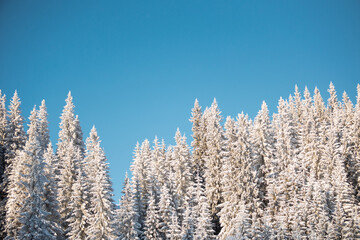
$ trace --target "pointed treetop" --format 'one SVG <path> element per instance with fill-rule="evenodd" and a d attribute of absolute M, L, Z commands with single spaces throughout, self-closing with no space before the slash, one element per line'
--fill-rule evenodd
<path fill-rule="evenodd" d="M 75 107 L 73 103 L 73 98 L 70 91 L 69 92 L 65 101 L 66 103 L 66 104 L 64 108 L 64 110 L 67 109 L 73 109 Z"/>
<path fill-rule="evenodd" d="M 330 82 L 330 85 L 328 91 L 330 95 L 330 98 L 328 100 L 328 105 L 333 108 L 337 107 L 338 102 L 335 88 L 332 82 Z"/>
<path fill-rule="evenodd" d="M 45 100 L 43 99 L 39 108 L 39 115 L 38 113 L 40 121 L 46 121 L 47 123 L 47 119 L 48 113 L 47 115 L 47 110 L 45 102 Z"/>
<path fill-rule="evenodd" d="M 295 97 L 300 96 L 300 93 L 297 85 L 295 85 L 295 94 L 293 95 L 297 96 Z"/>
<path fill-rule="evenodd" d="M 44 98 L 41 102 L 40 108 L 46 108 L 45 100 Z"/>
<path fill-rule="evenodd" d="M 13 111 L 20 111 L 19 108 L 19 107 L 21 103 L 20 98 L 19 99 L 17 91 L 16 89 L 10 103 L 10 112 Z"/>
<path fill-rule="evenodd" d="M 195 100 L 194 107 L 200 107 L 199 104 L 199 102 L 197 98 Z"/>
<path fill-rule="evenodd" d="M 175 140 L 177 144 L 180 144 L 181 142 L 181 134 L 179 129 L 178 127 L 175 135 Z"/>
<path fill-rule="evenodd" d="M 218 107 L 218 104 L 216 98 L 214 98 L 213 102 L 211 106 L 211 107 L 216 108 Z"/>
<path fill-rule="evenodd" d="M 352 110 L 353 106 L 353 105 L 346 92 L 344 91 L 342 96 L 343 102 L 343 106 L 344 104 L 345 108 L 349 108 L 349 110 Z"/>
<path fill-rule="evenodd" d="M 310 91 L 308 90 L 307 86 L 305 86 L 304 93 L 305 100 L 306 99 L 310 99 L 311 97 Z"/>
<path fill-rule="evenodd" d="M 95 125 L 93 125 L 91 129 L 90 134 L 91 135 L 97 136 L 98 135 L 97 132 Z"/>
<path fill-rule="evenodd" d="M 268 107 L 265 101 L 262 102 L 261 110 L 262 112 L 267 113 L 268 113 Z"/>
<path fill-rule="evenodd" d="M 37 116 L 38 112 L 36 110 L 36 105 L 35 105 L 31 112 L 29 119 L 30 120 L 29 127 L 27 132 L 29 139 L 34 140 L 38 135 L 38 125 Z"/>
<path fill-rule="evenodd" d="M 16 89 L 15 91 L 12 99 L 15 100 L 19 99 L 18 94 Z"/>

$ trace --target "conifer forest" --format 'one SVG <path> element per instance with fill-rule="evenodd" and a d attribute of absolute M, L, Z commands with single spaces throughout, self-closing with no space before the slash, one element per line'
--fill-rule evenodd
<path fill-rule="evenodd" d="M 146 140 L 136 145 L 129 174 L 125 178 L 120 202 L 114 201 L 108 163 L 95 127 L 84 138 L 78 117 L 75 112 L 72 95 L 68 94 L 60 119 L 60 129 L 56 144 L 50 141 L 45 100 L 32 110 L 27 120 L 21 110 L 21 101 L 16 91 L 9 100 L 0 91 L 0 239 L 13 240 L 118 240 L 197 240 L 274 239 L 360 239 L 360 85 L 357 85 L 357 97 L 353 103 L 346 93 L 337 94 L 334 86 L 331 82 L 325 98 L 316 87 L 312 93 L 306 88 L 300 91 L 296 86 L 294 92 L 287 99 L 279 98 L 276 114 L 271 115 L 265 102 L 253 120 L 244 113 L 224 118 L 215 99 L 210 107 L 202 108 L 196 99 L 191 114 L 192 136 L 187 139 L 178 129 L 175 134 L 175 145 L 168 145 L 161 139 Z"/>

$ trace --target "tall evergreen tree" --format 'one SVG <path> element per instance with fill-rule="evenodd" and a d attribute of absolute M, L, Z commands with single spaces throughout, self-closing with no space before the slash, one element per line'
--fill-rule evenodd
<path fill-rule="evenodd" d="M 67 235 L 68 239 L 73 240 L 82 240 L 89 239 L 91 236 L 89 226 L 90 219 L 89 210 L 89 203 L 87 198 L 87 194 L 89 190 L 88 185 L 86 181 L 87 180 L 85 172 L 82 167 L 82 165 L 80 165 L 76 172 L 76 178 L 72 185 L 72 194 L 70 197 L 69 207 L 69 215 L 67 219 L 68 227 L 67 231 Z M 74 158 L 81 162 L 81 150 L 78 148 L 76 148 Z"/>
<path fill-rule="evenodd" d="M 220 205 L 223 200 L 222 198 L 221 173 L 223 161 L 224 147 L 224 134 L 223 129 L 221 125 L 222 117 L 215 98 L 210 108 L 204 113 L 206 128 L 205 138 L 207 148 L 205 152 L 205 192 L 210 206 L 215 234 L 219 233 L 220 229 L 219 217 L 218 214 L 220 210 Z"/>
<path fill-rule="evenodd" d="M 192 179 L 191 172 L 191 160 L 190 151 L 187 145 L 185 136 L 181 136 L 179 129 L 178 129 L 175 135 L 176 144 L 173 148 L 173 168 L 175 176 L 175 188 L 178 203 L 180 207 L 178 211 L 180 218 L 180 222 L 182 221 L 185 210 L 185 203 L 189 200 L 190 196 L 189 197 L 188 189 Z"/>
<path fill-rule="evenodd" d="M 64 232 L 62 226 L 61 217 L 59 211 L 59 203 L 57 198 L 58 194 L 58 189 L 54 167 L 57 166 L 57 159 L 53 152 L 53 148 L 51 142 L 49 141 L 47 148 L 44 154 L 44 162 L 45 164 L 44 169 L 44 173 L 48 181 L 44 183 L 44 195 L 45 203 L 44 209 L 49 213 L 46 219 L 51 222 L 51 231 L 55 233 L 57 240 L 61 240 L 65 239 Z"/>
<path fill-rule="evenodd" d="M 84 155 L 84 144 L 82 138 L 82 133 L 78 119 L 78 117 L 74 115 L 74 105 L 70 91 L 66 100 L 66 104 L 63 110 L 61 117 L 59 137 L 56 154 L 59 162 L 58 166 L 54 166 L 59 174 L 58 193 L 58 198 L 61 216 L 64 230 L 67 231 L 68 227 L 69 218 L 71 214 L 70 201 L 73 194 L 73 185 L 76 180 L 76 172 Z M 77 151 L 79 151 L 80 156 L 77 156 Z"/>
<path fill-rule="evenodd" d="M 158 229 L 159 223 L 159 210 L 156 201 L 156 197 L 154 193 L 153 192 L 150 196 L 149 201 L 149 205 L 146 217 L 145 224 L 145 232 L 144 232 L 146 240 L 161 239 L 161 233 L 159 227 Z"/>
<path fill-rule="evenodd" d="M 48 118 L 47 109 L 45 104 L 45 100 L 42 100 L 41 104 L 39 108 L 38 114 L 39 124 L 39 128 L 40 144 L 43 152 L 45 152 L 48 147 L 49 141 L 50 143 L 50 138 L 48 125 L 48 121 L 47 116 Z"/>
<path fill-rule="evenodd" d="M 205 126 L 204 119 L 202 113 L 201 107 L 199 104 L 198 100 L 196 99 L 191 113 L 192 117 L 190 118 L 190 122 L 192 122 L 192 133 L 193 140 L 191 144 L 193 151 L 192 153 L 193 161 L 191 172 L 195 177 L 199 174 L 195 171 L 199 171 L 201 178 L 204 178 L 205 164 L 204 158 L 204 154 L 206 150 L 205 135 L 204 137 L 205 131 Z"/>
<path fill-rule="evenodd" d="M 126 172 L 122 194 L 123 194 L 120 201 L 120 205 L 118 210 L 119 228 L 120 239 L 127 240 L 138 240 L 139 231 L 140 225 L 138 222 L 138 215 L 133 196 L 131 187 L 129 179 Z"/>
<path fill-rule="evenodd" d="M 27 181 L 25 176 L 29 174 L 29 169 L 26 167 L 31 164 L 32 158 L 38 156 L 39 147 L 35 144 L 38 140 L 36 135 L 37 131 L 38 125 L 36 121 L 37 113 L 34 107 L 29 118 L 31 123 L 30 123 L 28 131 L 28 142 L 24 149 L 16 150 L 15 157 L 12 161 L 8 168 L 12 167 L 7 180 L 8 181 L 6 211 L 6 230 L 7 234 L 6 239 L 15 239 L 19 237 L 20 231 L 22 225 L 20 220 L 21 214 L 20 210 L 24 204 L 24 201 L 26 197 L 26 186 L 22 183 Z M 13 116 L 19 117 L 19 108 L 15 108 L 18 109 L 17 114 L 13 114 Z M 17 129 L 21 132 L 21 127 L 13 129 Z M 18 135 L 18 140 L 23 138 Z M 18 107 L 18 104 L 13 105 Z M 13 101 L 16 103 L 17 101 Z"/>
<path fill-rule="evenodd" d="M 115 239 L 116 237 L 115 219 L 114 212 L 115 208 L 112 197 L 113 193 L 112 184 L 109 177 L 108 166 L 104 152 L 100 145 L 100 141 L 95 127 L 93 127 L 87 140 L 87 151 L 85 160 L 92 164 L 92 168 L 89 172 L 93 172 L 95 181 L 90 186 L 91 200 L 90 204 L 89 235 L 89 239 Z"/>
<path fill-rule="evenodd" d="M 22 180 L 16 184 L 22 185 L 24 190 L 20 214 L 21 216 L 19 220 L 21 227 L 19 233 L 15 238 L 32 240 L 33 239 L 56 239 L 56 233 L 52 229 L 52 224 L 48 219 L 49 212 L 46 211 L 45 206 L 45 185 L 48 181 L 45 175 L 43 153 L 42 148 L 40 143 L 41 139 L 39 130 L 40 124 L 37 118 L 37 112 L 33 109 L 30 119 L 30 123 L 28 133 L 28 139 L 24 148 L 22 156 L 22 162 L 17 165 L 24 169 L 21 179 Z M 20 169 L 13 169 L 14 172 Z"/>
<path fill-rule="evenodd" d="M 196 187 L 195 185 L 196 192 L 196 196 L 195 200 L 197 204 L 194 208 L 194 219 L 196 219 L 195 224 L 194 236 L 194 240 L 210 239 L 209 240 L 215 239 L 212 220 L 211 216 L 211 212 L 209 204 L 204 192 L 204 188 L 203 184 L 199 175 L 198 175 L 196 179 Z"/>

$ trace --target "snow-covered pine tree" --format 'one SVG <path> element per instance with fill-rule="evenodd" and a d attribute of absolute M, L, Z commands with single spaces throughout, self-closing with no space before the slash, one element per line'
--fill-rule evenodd
<path fill-rule="evenodd" d="M 91 198 L 89 209 L 90 211 L 88 239 L 95 240 L 99 240 L 116 239 L 115 215 L 114 217 L 115 206 L 112 199 L 113 195 L 112 183 L 109 176 L 107 160 L 103 150 L 100 145 L 100 141 L 95 127 L 93 127 L 87 140 L 87 149 L 85 161 L 87 161 L 93 168 L 86 171 L 94 173 L 89 177 L 94 177 L 94 181 L 92 181 L 89 189 Z"/>
<path fill-rule="evenodd" d="M 164 239 L 162 240 L 168 239 L 169 232 L 170 228 L 169 226 L 171 221 L 171 215 L 175 210 L 173 200 L 170 194 L 170 191 L 167 183 L 161 187 L 159 205 L 159 222 L 157 227 L 160 232 L 160 239 Z"/>
<path fill-rule="evenodd" d="M 8 114 L 8 127 L 6 133 L 7 151 L 5 156 L 6 160 L 7 167 L 6 168 L 6 172 L 11 172 L 11 166 L 18 151 L 22 150 L 25 144 L 26 140 L 26 135 L 24 131 L 24 125 L 23 127 L 24 120 L 21 115 L 21 111 L 20 107 L 21 103 L 20 99 L 18 96 L 17 91 L 15 91 L 10 103 Z"/>
<path fill-rule="evenodd" d="M 117 213 L 119 222 L 119 226 L 118 231 L 119 231 L 120 239 L 125 240 L 139 240 L 139 231 L 140 225 L 138 222 L 138 214 L 136 210 L 135 201 L 133 197 L 131 186 L 127 173 L 126 174 L 122 194 L 123 194 L 120 201 L 120 205 Z"/>
<path fill-rule="evenodd" d="M 164 140 L 163 139 L 161 144 L 160 144 L 157 137 L 155 137 L 154 142 L 154 144 L 152 152 L 152 158 L 151 163 L 152 175 L 156 178 L 157 186 L 153 186 L 153 188 L 156 188 L 156 191 L 159 192 L 161 188 L 166 182 L 168 178 L 169 164 L 166 160 L 166 155 L 165 157 L 166 152 Z M 157 195 L 159 195 L 158 192 Z"/>
<path fill-rule="evenodd" d="M 309 180 L 308 185 L 309 193 L 311 197 L 310 201 L 308 201 L 309 207 L 307 218 L 308 227 L 307 234 L 310 238 L 315 239 L 327 239 L 328 224 L 330 220 L 329 217 L 330 210 L 326 202 L 327 201 L 325 192 L 325 188 L 321 185 L 326 184 L 326 183 L 322 181 L 316 181 L 313 175 Z"/>
<path fill-rule="evenodd" d="M 48 181 L 45 175 L 44 168 L 45 163 L 44 163 L 42 147 L 40 142 L 41 138 L 39 129 L 40 123 L 37 118 L 37 113 L 35 107 L 30 117 L 30 123 L 28 133 L 28 139 L 22 152 L 22 158 L 18 158 L 21 162 L 16 166 L 18 166 L 25 171 L 21 172 L 20 171 L 21 179 L 17 184 L 22 186 L 24 199 L 21 199 L 21 203 L 20 212 L 20 229 L 19 233 L 15 235 L 15 239 L 22 239 L 26 240 L 39 239 L 56 239 L 56 233 L 52 229 L 52 224 L 48 219 L 49 212 L 46 211 L 45 206 L 46 202 L 45 195 L 45 185 Z M 19 170 L 13 168 L 13 172 Z"/>
<path fill-rule="evenodd" d="M 190 151 L 186 142 L 186 137 L 184 136 L 182 137 L 178 128 L 175 135 L 175 141 L 177 145 L 173 146 L 172 167 L 174 171 L 175 177 L 175 192 L 178 199 L 175 199 L 178 201 L 179 207 L 177 210 L 180 218 L 180 223 L 182 223 L 183 217 L 185 210 L 185 206 L 190 197 L 189 194 L 188 189 L 192 179 L 191 172 L 191 160 Z"/>
<path fill-rule="evenodd" d="M 342 131 L 340 123 L 341 119 L 339 110 L 335 110 L 329 132 L 329 145 L 325 152 L 333 152 L 333 158 L 330 160 L 333 166 L 331 177 L 332 177 L 332 184 L 334 187 L 335 203 L 335 210 L 333 214 L 332 222 L 333 226 L 329 234 L 332 239 L 354 239 L 360 234 L 358 227 L 360 223 L 358 222 L 354 222 L 353 213 L 357 211 L 357 206 L 355 205 L 354 192 L 351 185 L 347 182 L 347 175 L 345 170 L 344 159 L 341 153 L 341 148 L 340 139 L 342 136 Z"/>
<path fill-rule="evenodd" d="M 5 135 L 6 148 L 5 157 L 5 164 L 3 177 L 3 181 L 1 186 L 2 192 L 5 192 L 7 196 L 3 199 L 2 206 L 6 206 L 8 197 L 9 187 L 10 175 L 12 171 L 13 165 L 15 165 L 16 159 L 15 161 L 16 156 L 23 148 L 25 144 L 26 139 L 26 135 L 25 133 L 23 124 L 24 120 L 21 115 L 21 111 L 20 107 L 21 103 L 20 99 L 18 95 L 16 90 L 10 102 L 8 114 L 7 118 L 8 122 Z M 7 221 L 7 217 L 5 217 L 5 225 L 8 225 Z M 9 231 L 6 226 L 6 231 L 5 235 Z M 6 208 L 6 214 L 8 211 Z"/>
<path fill-rule="evenodd" d="M 343 99 L 342 104 L 342 112 L 341 123 L 343 131 L 342 130 L 343 137 L 340 139 L 341 143 L 342 155 L 344 159 L 345 169 L 348 175 L 348 179 L 353 188 L 355 192 L 355 197 L 357 194 L 357 179 L 356 168 L 357 162 L 354 156 L 354 144 L 352 141 L 352 131 L 354 124 L 354 120 L 355 110 L 353 105 L 346 92 L 344 92 L 342 98 Z"/>
<path fill-rule="evenodd" d="M 219 239 L 225 239 L 229 236 L 231 231 L 236 227 L 232 224 L 239 224 L 234 220 L 238 217 L 238 213 L 245 204 L 247 209 L 254 209 L 253 203 L 254 199 L 253 192 L 256 185 L 251 183 L 253 182 L 251 167 L 251 146 L 249 136 L 249 129 L 250 123 L 247 116 L 243 114 L 239 114 L 236 123 L 232 118 L 228 117 L 225 123 L 225 132 L 226 142 L 225 147 L 227 154 L 224 160 L 222 173 L 223 173 L 222 181 L 224 201 L 220 213 L 220 222 L 222 226 L 222 229 L 219 235 Z"/>
<path fill-rule="evenodd" d="M 74 105 L 70 91 L 66 100 L 66 104 L 63 110 L 61 117 L 59 137 L 56 154 L 59 162 L 58 166 L 55 166 L 56 172 L 54 173 L 59 173 L 58 193 L 58 197 L 60 212 L 62 218 L 63 228 L 66 232 L 68 228 L 68 219 L 70 216 L 70 203 L 73 189 L 73 185 L 76 179 L 76 171 L 79 166 L 80 162 L 84 155 L 84 144 L 82 138 L 82 131 L 77 116 L 74 115 Z M 80 151 L 80 159 L 77 155 L 76 151 Z"/>
<path fill-rule="evenodd" d="M 205 164 L 204 158 L 204 154 L 206 150 L 206 145 L 204 136 L 205 132 L 205 126 L 204 119 L 202 113 L 201 107 L 199 104 L 198 100 L 196 99 L 191 113 L 192 117 L 190 118 L 190 122 L 192 122 L 192 136 L 193 140 L 191 144 L 193 150 L 192 153 L 193 162 L 191 172 L 193 176 L 197 176 L 199 174 L 195 171 L 200 171 L 199 173 L 202 179 L 204 178 Z"/>
<path fill-rule="evenodd" d="M 42 100 L 41 104 L 39 108 L 38 114 L 39 124 L 39 128 L 40 144 L 43 152 L 45 152 L 47 150 L 50 140 L 48 124 L 47 116 L 48 118 L 47 109 L 45 104 L 45 100 Z"/>
<path fill-rule="evenodd" d="M 193 209 L 194 213 L 195 226 L 194 233 L 194 240 L 201 240 L 206 239 L 211 240 L 215 239 L 212 220 L 211 215 L 210 207 L 204 191 L 205 188 L 200 176 L 198 175 L 196 178 L 196 186 L 195 184 L 196 193 L 195 200 L 196 204 Z"/>
<path fill-rule="evenodd" d="M 327 143 L 327 135 L 326 133 L 328 128 L 327 124 L 327 117 L 325 105 L 318 88 L 315 88 L 314 93 L 313 101 L 314 107 L 314 112 L 313 116 L 314 120 L 313 131 L 309 134 L 313 134 L 313 139 L 315 142 L 314 149 L 313 153 L 315 157 L 313 157 L 312 167 L 316 174 L 316 179 L 322 179 L 326 177 L 327 171 L 327 164 L 329 163 L 323 160 L 327 159 L 323 157 L 325 150 L 325 146 Z"/>
<path fill-rule="evenodd" d="M 66 235 L 69 230 L 69 219 L 73 213 L 72 205 L 72 198 L 74 195 L 74 185 L 77 180 L 77 171 L 80 159 L 79 158 L 79 151 L 80 151 L 76 145 L 72 143 L 70 143 L 67 150 L 67 154 L 62 157 L 61 161 L 59 158 L 59 162 L 63 166 L 60 170 L 60 173 L 58 185 L 58 193 L 59 211 L 61 215 L 62 221 L 63 226 L 62 227 Z"/>
<path fill-rule="evenodd" d="M 137 235 L 138 233 L 138 239 L 144 239 L 144 233 L 145 219 L 146 213 L 144 204 L 141 197 L 142 193 L 142 189 L 141 189 L 139 181 L 135 178 L 134 177 L 132 181 L 133 190 L 132 194 L 133 196 L 134 206 L 134 210 L 136 214 L 136 218 L 138 225 L 137 224 L 138 228 Z"/>
<path fill-rule="evenodd" d="M 59 203 L 57 198 L 58 194 L 58 190 L 55 172 L 55 166 L 57 166 L 57 159 L 54 154 L 52 145 L 50 141 L 49 142 L 47 148 L 44 154 L 44 162 L 45 164 L 44 169 L 44 173 L 48 181 L 44 183 L 44 194 L 45 204 L 44 209 L 49 213 L 46 219 L 51 222 L 51 231 L 56 233 L 56 239 L 61 240 L 65 239 L 64 230 L 63 232 L 61 218 L 59 211 Z"/>
<path fill-rule="evenodd" d="M 258 194 L 259 195 L 254 197 L 260 200 L 257 211 L 258 216 L 256 217 L 264 221 L 259 225 L 263 225 L 265 221 L 270 228 L 274 222 L 273 208 L 267 209 L 266 217 L 263 216 L 262 210 L 269 204 L 269 200 L 271 200 L 271 196 L 274 196 L 275 186 L 274 180 L 277 175 L 277 162 L 275 161 L 275 156 L 274 135 L 269 115 L 269 111 L 265 102 L 263 102 L 260 110 L 255 118 L 253 127 L 251 133 L 253 148 L 253 165 L 256 173 L 255 180 L 257 184 Z"/>
<path fill-rule="evenodd" d="M 34 107 L 29 118 L 31 123 L 30 123 L 28 131 L 28 135 L 29 143 L 25 147 L 25 149 L 17 149 L 15 154 L 15 158 L 13 159 L 7 170 L 11 167 L 11 171 L 8 175 L 7 197 L 6 210 L 6 239 L 15 239 L 19 237 L 19 233 L 22 226 L 21 221 L 20 223 L 21 214 L 20 210 L 24 203 L 26 196 L 26 186 L 22 182 L 26 181 L 25 177 L 28 173 L 29 169 L 27 167 L 30 163 L 32 156 L 35 152 L 39 150 L 35 144 L 35 139 L 37 142 L 37 136 L 36 136 L 38 125 L 36 121 L 37 113 Z M 17 114 L 9 115 L 18 118 L 20 115 L 20 111 L 18 107 L 15 107 Z M 13 129 L 16 129 L 21 132 L 22 128 L 18 126 Z M 23 138 L 18 135 L 18 140 Z M 18 97 L 15 93 L 15 100 Z M 15 103 L 20 103 L 17 99 Z M 12 112 L 11 110 L 15 108 L 10 108 L 10 112 Z M 18 106 L 18 104 L 14 104 L 14 106 Z M 21 121 L 21 127 L 23 122 Z"/>
<path fill-rule="evenodd" d="M 206 149 L 204 158 L 205 160 L 205 171 L 204 175 L 205 179 L 205 193 L 207 197 L 209 204 L 214 225 L 213 225 L 216 235 L 220 232 L 221 228 L 218 214 L 220 210 L 220 205 L 222 202 L 222 192 L 221 179 L 222 175 L 221 173 L 223 161 L 224 140 L 224 133 L 223 129 L 221 125 L 222 117 L 215 98 L 210 108 L 205 111 L 204 115 L 206 127 L 205 137 L 206 145 Z"/>
<path fill-rule="evenodd" d="M 132 178 L 133 186 L 135 186 L 133 190 L 134 192 L 134 196 L 137 197 L 136 204 L 139 217 L 139 224 L 141 225 L 140 230 L 140 235 L 142 235 L 144 231 L 146 213 L 148 206 L 148 201 L 150 186 L 149 181 L 150 177 L 149 174 L 149 170 L 151 159 L 151 153 L 150 144 L 147 139 L 141 144 L 140 148 L 138 143 L 135 148 L 134 159 L 131 168 L 133 177 Z M 143 238 L 140 236 L 141 240 Z"/>
<path fill-rule="evenodd" d="M 147 213 L 145 223 L 145 230 L 144 234 L 146 240 L 150 240 L 161 239 L 161 234 L 162 236 L 160 229 L 158 228 L 159 224 L 159 209 L 157 205 L 156 199 L 156 195 L 154 193 L 150 193 L 149 201 Z"/>
<path fill-rule="evenodd" d="M 272 211 L 275 217 L 275 225 L 272 227 L 279 230 L 280 238 L 289 238 L 294 224 L 292 219 L 296 217 L 291 213 L 295 212 L 294 208 L 297 204 L 298 200 L 298 193 L 299 189 L 297 176 L 297 172 L 300 167 L 298 159 L 299 147 L 299 138 L 296 124 L 293 117 L 298 115 L 293 112 L 296 109 L 294 105 L 292 96 L 290 96 L 288 102 L 280 98 L 278 108 L 278 113 L 274 116 L 273 125 L 275 132 L 275 136 L 276 140 L 275 144 L 276 150 L 276 156 L 274 162 L 276 162 L 275 173 L 273 180 L 272 187 L 275 190 L 269 200 L 268 209 Z"/>
<path fill-rule="evenodd" d="M 226 119 L 224 127 L 225 127 L 225 132 L 224 157 L 222 167 L 222 175 L 221 182 L 223 194 L 223 202 L 219 213 L 220 219 L 220 223 L 222 228 L 219 235 L 220 239 L 226 239 L 231 228 L 229 225 L 238 212 L 238 204 L 240 201 L 241 195 L 241 191 L 239 186 L 243 181 L 238 182 L 236 177 L 240 175 L 242 164 L 242 159 L 238 158 L 239 154 L 237 147 L 237 130 L 235 127 L 235 122 L 229 115 Z"/>
<path fill-rule="evenodd" d="M 72 179 L 69 181 L 73 181 L 70 198 L 68 209 L 69 209 L 67 220 L 68 225 L 68 229 L 66 231 L 68 239 L 73 240 L 82 240 L 89 239 L 90 235 L 89 223 L 90 221 L 88 195 L 89 187 L 87 183 L 87 178 L 82 164 L 79 164 L 79 167 L 75 170 L 76 175 L 75 180 Z M 82 158 L 81 150 L 77 147 L 75 147 L 74 156 L 73 155 L 74 162 L 80 162 Z M 69 174 L 70 176 L 71 179 L 71 174 Z"/>
<path fill-rule="evenodd" d="M 185 210 L 183 215 L 182 230 L 181 232 L 182 240 L 193 240 L 194 238 L 194 223 L 192 206 L 191 206 L 188 201 L 186 204 Z"/>

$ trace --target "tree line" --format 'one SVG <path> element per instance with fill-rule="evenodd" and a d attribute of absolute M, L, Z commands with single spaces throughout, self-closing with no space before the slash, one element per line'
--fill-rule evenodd
<path fill-rule="evenodd" d="M 203 111 L 196 99 L 190 120 L 192 124 L 192 138 L 191 147 L 187 145 L 186 137 L 178 130 L 175 135 L 175 146 L 169 146 L 155 138 L 153 145 L 147 140 L 135 147 L 133 163 L 131 167 L 132 177 L 125 180 L 119 213 L 120 232 L 124 239 L 184 239 L 188 240 L 219 239 L 360 239 L 360 85 L 357 86 L 358 95 L 354 106 L 345 92 L 339 101 L 333 84 L 330 84 L 327 104 L 321 96 L 319 91 L 316 87 L 313 96 L 306 87 L 302 95 L 297 87 L 287 100 L 280 98 L 276 112 L 271 118 L 265 101 L 254 120 L 242 113 L 235 118 L 227 117 L 224 123 L 216 100 Z"/>
<path fill-rule="evenodd" d="M 126 175 L 119 205 L 114 204 L 108 165 L 95 126 L 84 143 L 78 116 L 74 112 L 72 97 L 69 92 L 61 117 L 59 136 L 55 151 L 50 141 L 45 101 L 31 111 L 27 132 L 23 129 L 25 121 L 20 111 L 20 100 L 16 91 L 7 109 L 5 95 L 0 93 L 0 239 L 70 239 L 189 240 L 218 239 L 222 240 L 247 239 L 360 239 L 360 84 L 357 88 L 358 94 L 354 105 L 345 92 L 339 101 L 334 85 L 330 84 L 327 104 L 317 88 L 312 95 L 306 87 L 302 94 L 296 86 L 295 91 L 288 99 L 280 98 L 276 112 L 271 117 L 265 101 L 253 121 L 244 112 L 233 118 L 229 116 L 224 120 L 215 99 L 210 107 L 203 110 L 196 99 L 191 115 L 192 131 L 191 146 L 187 142 L 187 138 L 177 130 L 174 145 L 168 145 L 156 138 L 152 143 L 146 140 L 136 145 L 131 170 L 131 176 Z"/>

